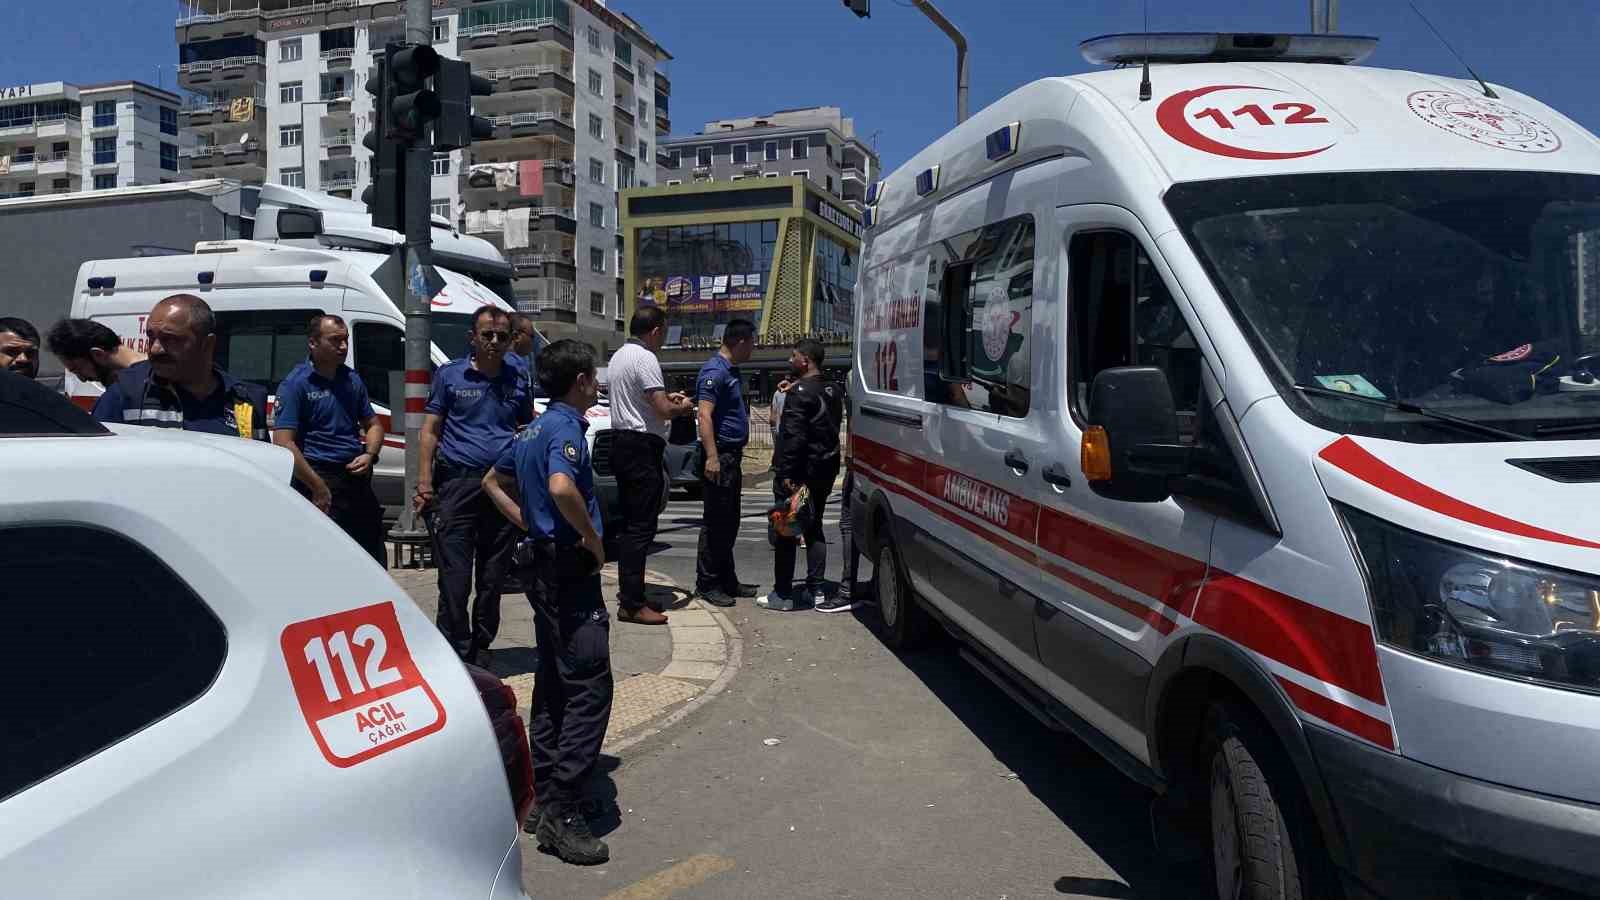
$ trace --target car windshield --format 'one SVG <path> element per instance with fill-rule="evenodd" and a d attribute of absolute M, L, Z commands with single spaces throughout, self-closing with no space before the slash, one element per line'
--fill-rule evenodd
<path fill-rule="evenodd" d="M 1410 171 L 1279 176 L 1177 184 L 1167 193 L 1166 204 L 1264 364 L 1298 414 L 1330 430 L 1419 442 L 1508 439 L 1486 428 L 1473 432 L 1446 418 L 1468 419 L 1528 438 L 1600 434 L 1600 176 L 1522 172 Z M 1351 402 L 1341 392 L 1380 402 Z"/>

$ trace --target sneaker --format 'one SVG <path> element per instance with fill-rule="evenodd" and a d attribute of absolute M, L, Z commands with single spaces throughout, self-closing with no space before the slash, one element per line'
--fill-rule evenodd
<path fill-rule="evenodd" d="M 553 802 L 537 826 L 537 842 L 540 849 L 552 852 L 565 862 L 578 865 L 596 865 L 609 861 L 609 847 L 594 836 L 578 804 L 567 802 Z"/>
<path fill-rule="evenodd" d="M 827 597 L 820 591 L 815 594 L 813 607 L 817 612 L 830 613 L 845 612 L 854 609 L 856 605 L 849 592 L 842 590 L 832 598 Z"/>
<path fill-rule="evenodd" d="M 743 582 L 739 582 L 735 586 L 731 586 L 724 592 L 735 598 L 755 598 L 760 596 L 757 585 Z"/>
<path fill-rule="evenodd" d="M 527 816 L 521 824 L 522 831 L 531 835 L 536 835 L 543 822 L 545 809 L 543 805 L 535 805 L 529 812 Z"/>
<path fill-rule="evenodd" d="M 810 605 L 809 600 L 804 594 L 799 592 L 781 593 L 775 590 L 756 600 L 756 605 L 761 608 L 776 611 L 797 611 L 805 609 Z"/>
<path fill-rule="evenodd" d="M 714 606 L 725 608 L 730 608 L 736 605 L 736 599 L 720 589 L 713 589 L 705 591 L 701 591 L 698 595 L 701 600 Z"/>

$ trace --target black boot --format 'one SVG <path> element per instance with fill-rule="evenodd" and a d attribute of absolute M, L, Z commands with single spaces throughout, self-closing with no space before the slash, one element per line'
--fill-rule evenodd
<path fill-rule="evenodd" d="M 566 862 L 579 865 L 597 865 L 609 860 L 609 849 L 604 842 L 594 837 L 578 804 L 564 801 L 555 801 L 548 806 L 537 826 L 537 841 L 540 849 L 548 849 Z"/>

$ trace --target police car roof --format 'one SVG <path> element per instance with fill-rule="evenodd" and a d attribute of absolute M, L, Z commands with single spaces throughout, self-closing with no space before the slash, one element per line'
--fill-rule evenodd
<path fill-rule="evenodd" d="M 0 370 L 0 437 L 68 436 L 77 435 L 109 435 L 110 431 L 63 396 L 30 379 L 5 370 Z"/>

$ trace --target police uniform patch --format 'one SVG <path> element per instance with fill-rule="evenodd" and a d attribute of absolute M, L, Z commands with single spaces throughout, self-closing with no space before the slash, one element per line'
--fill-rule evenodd
<path fill-rule="evenodd" d="M 707 389 L 712 389 L 715 385 L 715 379 L 711 378 L 707 378 L 705 381 L 703 386 Z"/>
<path fill-rule="evenodd" d="M 569 462 L 576 463 L 579 455 L 577 447 L 570 441 L 565 443 L 563 450 L 564 455 Z"/>

